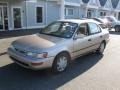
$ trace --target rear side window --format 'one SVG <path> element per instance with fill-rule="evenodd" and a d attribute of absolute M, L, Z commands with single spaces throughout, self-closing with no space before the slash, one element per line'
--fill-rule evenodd
<path fill-rule="evenodd" d="M 96 34 L 101 32 L 101 30 L 99 26 L 97 24 L 93 23 L 88 23 L 90 32 L 90 34 Z"/>

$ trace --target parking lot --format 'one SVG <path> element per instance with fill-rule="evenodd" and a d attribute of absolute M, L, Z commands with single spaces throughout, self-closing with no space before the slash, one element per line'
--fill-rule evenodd
<path fill-rule="evenodd" d="M 13 63 L 9 58 L 6 52 L 6 49 L 13 40 L 18 39 L 16 38 L 10 38 L 6 41 L 5 39 L 1 39 L 0 42 L 0 90 L 52 90 L 56 89 L 61 90 L 120 90 L 120 45 L 120 33 L 118 32 L 111 31 L 110 37 L 110 41 L 106 48 L 103 56 L 101 55 L 94 54 L 94 53 L 83 56 L 79 58 L 71 64 L 70 68 L 67 71 L 57 75 L 51 73 L 50 70 L 46 70 L 34 71 L 26 69 L 23 68 Z"/>

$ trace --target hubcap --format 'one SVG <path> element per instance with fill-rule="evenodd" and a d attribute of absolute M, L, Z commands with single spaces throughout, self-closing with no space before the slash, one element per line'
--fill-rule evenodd
<path fill-rule="evenodd" d="M 57 62 L 57 70 L 60 71 L 64 71 L 67 66 L 67 57 L 63 56 L 62 58 L 61 56 Z"/>
<path fill-rule="evenodd" d="M 103 42 L 100 47 L 100 52 L 103 53 L 105 46 Z"/>

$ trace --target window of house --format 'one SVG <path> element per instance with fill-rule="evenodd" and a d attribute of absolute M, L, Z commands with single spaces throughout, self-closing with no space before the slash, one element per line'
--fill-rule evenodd
<path fill-rule="evenodd" d="M 101 11 L 100 14 L 100 16 L 106 16 L 106 12 L 105 11 Z"/>
<path fill-rule="evenodd" d="M 36 7 L 36 19 L 37 23 L 42 23 L 43 21 L 43 7 Z"/>
<path fill-rule="evenodd" d="M 74 9 L 72 8 L 66 8 L 65 11 L 65 15 L 68 16 L 73 16 L 74 14 Z"/>
<path fill-rule="evenodd" d="M 106 12 L 104 12 L 104 16 L 106 16 Z"/>
<path fill-rule="evenodd" d="M 93 14 L 91 14 L 95 12 L 92 10 L 88 10 L 87 13 L 87 18 L 92 18 Z"/>

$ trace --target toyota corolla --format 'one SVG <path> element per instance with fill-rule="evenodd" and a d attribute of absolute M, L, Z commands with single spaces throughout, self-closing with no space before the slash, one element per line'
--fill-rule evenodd
<path fill-rule="evenodd" d="M 80 57 L 80 56 L 90 52 L 96 52 L 100 54 L 103 54 L 105 48 L 109 40 L 109 33 L 107 30 L 103 30 L 100 26 L 93 21 L 88 19 L 89 20 L 66 20 L 56 21 L 50 24 L 40 31 L 39 33 L 21 38 L 13 42 L 12 43 L 10 47 L 8 49 L 8 53 L 10 57 L 14 62 L 23 67 L 35 70 L 50 68 L 55 72 L 62 72 L 66 70 L 69 65 L 70 61 L 76 59 L 74 58 Z"/>

